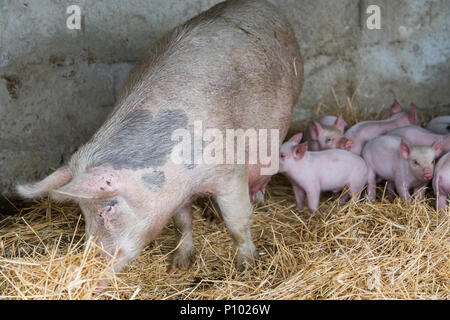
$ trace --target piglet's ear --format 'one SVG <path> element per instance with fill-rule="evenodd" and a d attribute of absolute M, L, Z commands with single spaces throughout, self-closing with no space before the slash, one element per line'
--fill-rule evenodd
<path fill-rule="evenodd" d="M 343 117 L 342 114 L 340 115 L 339 116 L 335 122 L 334 126 L 338 129 L 343 133 L 344 132 L 345 122 Z"/>
<path fill-rule="evenodd" d="M 320 135 L 322 134 L 323 130 L 322 126 L 317 121 L 313 121 L 310 126 L 309 129 L 310 129 L 310 133 L 311 137 L 315 140 L 317 140 Z"/>
<path fill-rule="evenodd" d="M 52 197 L 58 200 L 69 199 L 102 199 L 114 197 L 118 194 L 118 185 L 119 183 L 117 174 L 113 169 L 97 168 L 92 168 L 89 172 L 83 173 L 73 178 L 71 182 L 64 186 L 52 192 Z"/>
<path fill-rule="evenodd" d="M 295 135 L 288 141 L 291 142 L 298 144 L 301 142 L 303 135 L 302 133 L 299 133 Z"/>
<path fill-rule="evenodd" d="M 442 150 L 443 142 L 441 138 L 433 143 L 431 147 L 432 149 L 435 153 L 436 157 L 439 157 L 442 152 Z"/>
<path fill-rule="evenodd" d="M 397 100 L 396 99 L 390 109 L 390 116 L 392 116 L 399 113 L 403 111 L 401 106 Z"/>
<path fill-rule="evenodd" d="M 404 159 L 408 159 L 411 152 L 411 148 L 402 138 L 400 145 L 400 151 L 401 155 Z"/>
<path fill-rule="evenodd" d="M 293 155 L 295 160 L 301 160 L 305 155 L 308 149 L 308 145 L 307 143 L 303 143 L 293 147 L 293 151 L 292 149 Z"/>
<path fill-rule="evenodd" d="M 418 125 L 419 123 L 417 115 L 417 108 L 415 104 L 413 103 L 411 103 L 410 107 L 410 111 L 408 116 L 409 120 L 409 122 L 413 125 Z"/>

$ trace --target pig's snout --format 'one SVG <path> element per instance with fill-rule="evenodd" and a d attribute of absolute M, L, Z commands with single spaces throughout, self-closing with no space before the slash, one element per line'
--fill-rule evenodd
<path fill-rule="evenodd" d="M 353 143 L 352 139 L 344 138 L 341 140 L 340 147 L 340 148 L 348 151 L 352 148 L 353 144 Z"/>
<path fill-rule="evenodd" d="M 423 171 L 423 176 L 425 180 L 432 180 L 433 176 L 432 170 L 429 168 L 425 168 Z"/>

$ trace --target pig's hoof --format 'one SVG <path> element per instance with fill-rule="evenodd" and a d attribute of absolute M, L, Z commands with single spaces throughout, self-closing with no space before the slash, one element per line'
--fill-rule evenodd
<path fill-rule="evenodd" d="M 174 253 L 172 259 L 171 265 L 169 268 L 169 273 L 171 273 L 177 269 L 186 270 L 192 265 L 195 260 L 195 250 L 193 247 L 192 249 L 184 250 L 177 249 Z"/>
<path fill-rule="evenodd" d="M 108 286 L 109 285 L 109 281 L 105 279 L 101 279 L 97 284 L 95 289 L 95 293 L 99 294 L 104 292 Z"/>
<path fill-rule="evenodd" d="M 237 266 L 236 266 L 238 271 L 244 271 L 248 269 L 249 268 L 253 267 L 258 256 L 256 250 L 257 249 L 254 249 L 246 254 L 240 253 L 238 253 L 237 260 Z"/>
<path fill-rule="evenodd" d="M 254 204 L 258 206 L 263 206 L 265 205 L 264 194 L 260 191 L 258 191 L 255 196 L 255 199 L 253 201 Z"/>

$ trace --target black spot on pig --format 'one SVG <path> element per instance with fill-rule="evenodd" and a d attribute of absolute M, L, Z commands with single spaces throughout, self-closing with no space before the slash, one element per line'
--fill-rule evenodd
<path fill-rule="evenodd" d="M 165 182 L 165 176 L 164 172 L 160 171 L 157 171 L 152 173 L 146 174 L 142 177 L 142 179 L 147 187 L 152 191 L 155 192 L 161 189 Z"/>
<path fill-rule="evenodd" d="M 111 165 L 115 170 L 126 169 L 137 170 L 152 167 L 159 167 L 165 164 L 173 148 L 177 142 L 171 139 L 173 132 L 177 129 L 187 127 L 188 119 L 186 112 L 181 109 L 164 109 L 159 111 L 154 118 L 149 110 L 145 109 L 136 109 L 124 115 L 116 115 L 111 118 L 104 129 L 98 133 L 94 139 L 98 139 L 91 156 L 92 161 L 89 167 L 93 167 L 103 165 Z"/>
<path fill-rule="evenodd" d="M 115 199 L 111 199 L 111 200 L 104 201 L 102 204 L 103 207 L 112 206 L 116 205 L 118 202 L 119 201 Z"/>
<path fill-rule="evenodd" d="M 450 125 L 448 125 L 446 129 L 448 130 L 446 131 L 450 133 Z"/>

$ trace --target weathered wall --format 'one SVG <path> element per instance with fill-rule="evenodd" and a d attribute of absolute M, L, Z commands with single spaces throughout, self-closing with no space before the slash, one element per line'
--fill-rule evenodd
<path fill-rule="evenodd" d="M 104 119 L 113 106 L 121 83 L 134 62 L 166 31 L 220 1 L 216 0 L 84 0 L 80 1 L 26 0 L 0 0 L 0 192 L 6 192 L 14 181 L 37 178 L 49 173 L 49 168 L 56 168 L 81 144 L 86 141 Z M 450 84 L 450 0 L 372 0 L 272 0 L 288 17 L 294 28 L 305 58 L 305 86 L 294 115 L 294 123 L 310 116 L 319 102 L 332 102 L 331 87 L 335 89 L 339 100 L 343 102 L 359 85 L 358 98 L 360 104 L 375 107 L 387 106 L 396 98 L 404 104 L 414 101 L 423 111 L 441 105 L 443 112 L 448 113 Z M 66 26 L 66 8 L 73 4 L 80 5 L 84 21 L 81 30 L 69 30 Z M 366 29 L 367 8 L 371 3 L 381 6 L 381 30 Z"/>

